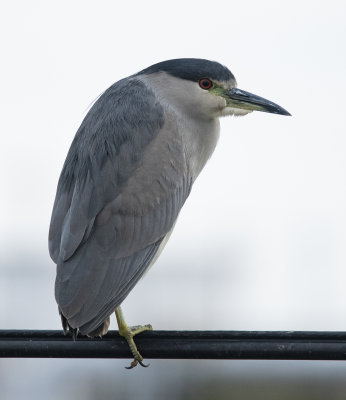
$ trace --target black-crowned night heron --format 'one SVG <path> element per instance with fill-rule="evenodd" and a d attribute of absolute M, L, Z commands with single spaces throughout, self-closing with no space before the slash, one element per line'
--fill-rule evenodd
<path fill-rule="evenodd" d="M 70 330 L 75 338 L 78 331 L 91 337 L 107 334 L 111 313 L 115 311 L 120 334 L 127 339 L 134 358 L 130 368 L 138 364 L 144 365 L 133 339 L 135 334 L 152 329 L 150 325 L 128 327 L 123 317 L 120 305 L 142 276 L 155 261 L 165 245 L 194 182 L 214 150 L 219 136 L 219 117 L 231 115 L 244 115 L 254 110 L 285 115 L 291 115 L 279 106 L 265 99 L 236 88 L 236 81 L 232 73 L 219 63 L 200 59 L 175 59 L 153 65 L 136 74 L 119 81 L 106 90 L 90 109 L 77 132 L 67 156 L 59 181 L 50 225 L 49 240 L 50 255 L 57 265 L 55 292 L 64 331 Z"/>

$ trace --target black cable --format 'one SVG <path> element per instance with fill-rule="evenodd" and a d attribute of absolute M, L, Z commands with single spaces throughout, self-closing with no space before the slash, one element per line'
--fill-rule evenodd
<path fill-rule="evenodd" d="M 143 333 L 135 337 L 136 344 L 144 359 L 250 359 L 325 360 L 346 360 L 346 332 L 289 332 L 243 331 L 152 331 Z M 74 342 L 70 335 L 65 336 L 61 331 L 0 330 L 0 357 L 35 358 L 132 358 L 126 341 L 116 332 L 112 331 L 102 338 L 92 339 L 81 336 Z"/>

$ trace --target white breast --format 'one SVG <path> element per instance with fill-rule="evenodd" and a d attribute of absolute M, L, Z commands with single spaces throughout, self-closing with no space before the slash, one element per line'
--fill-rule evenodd
<path fill-rule="evenodd" d="M 179 119 L 179 131 L 182 136 L 186 157 L 189 164 L 191 174 L 195 180 L 203 168 L 214 151 L 219 137 L 220 127 L 219 120 L 215 119 L 208 121 L 196 121 L 192 119 L 185 119 L 183 120 Z"/>

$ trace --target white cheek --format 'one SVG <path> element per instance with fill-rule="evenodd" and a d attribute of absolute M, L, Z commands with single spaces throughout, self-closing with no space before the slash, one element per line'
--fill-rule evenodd
<path fill-rule="evenodd" d="M 238 109 L 240 108 L 225 107 L 221 112 L 221 116 L 242 116 L 247 115 L 247 114 L 252 112 L 252 110 Z"/>

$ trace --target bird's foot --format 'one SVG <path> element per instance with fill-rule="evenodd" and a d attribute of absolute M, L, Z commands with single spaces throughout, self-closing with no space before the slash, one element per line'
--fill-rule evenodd
<path fill-rule="evenodd" d="M 148 324 L 149 325 L 128 327 L 129 326 L 119 328 L 119 334 L 124 337 L 127 341 L 134 359 L 129 367 L 125 367 L 128 369 L 132 369 L 139 364 L 144 367 L 150 366 L 143 363 L 143 358 L 139 352 L 133 338 L 134 338 L 134 336 L 140 333 L 148 330 L 152 330 L 152 326 Z"/>
<path fill-rule="evenodd" d="M 152 330 L 152 326 L 150 324 L 141 326 L 141 325 L 129 327 L 126 323 L 121 310 L 119 306 L 115 311 L 116 317 L 117 319 L 119 332 L 120 336 L 124 337 L 128 343 L 131 352 L 134 358 L 129 367 L 126 367 L 126 369 L 131 369 L 139 364 L 144 367 L 150 366 L 143 363 L 143 358 L 139 352 L 136 345 L 134 341 L 134 336 L 141 333 L 145 331 Z"/>

